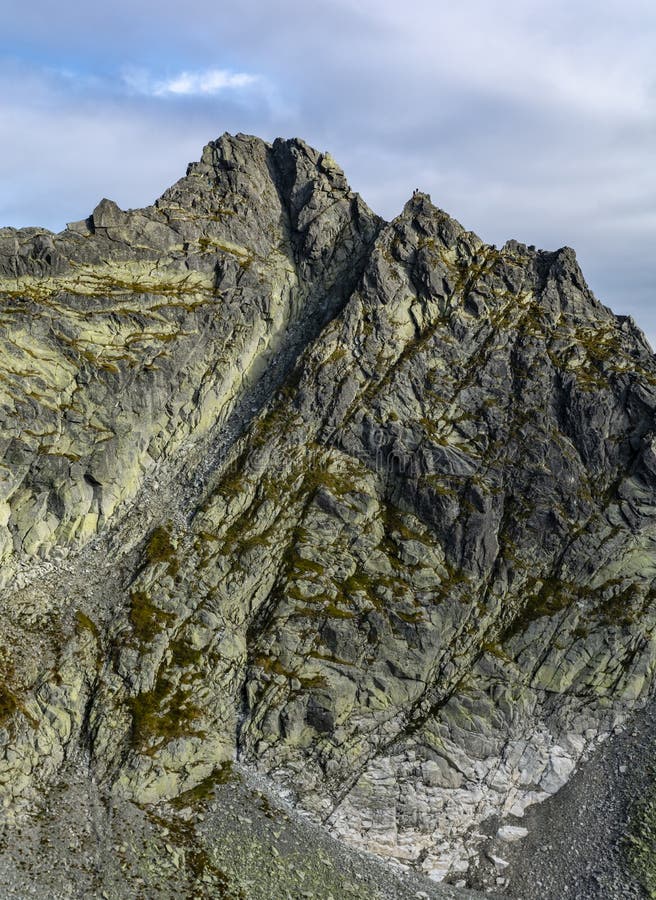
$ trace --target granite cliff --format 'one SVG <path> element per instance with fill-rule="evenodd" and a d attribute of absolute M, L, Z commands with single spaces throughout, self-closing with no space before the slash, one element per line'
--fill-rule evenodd
<path fill-rule="evenodd" d="M 0 648 L 0 788 L 7 841 L 21 827 L 55 835 L 43 800 L 63 790 L 78 815 L 74 842 L 90 821 L 82 888 L 112 896 L 268 896 L 302 896 L 274 872 L 253 888 L 244 872 L 217 861 L 217 841 L 198 852 L 199 809 L 231 780 L 256 785 L 352 846 L 461 887 L 476 869 L 477 885 L 510 890 L 503 859 L 488 849 L 480 824 L 494 819 L 508 838 L 521 837 L 524 810 L 558 792 L 583 758 L 649 700 L 656 661 L 656 359 L 633 320 L 615 315 L 592 296 L 570 248 L 546 253 L 510 240 L 502 249 L 487 245 L 416 191 L 396 220 L 384 222 L 352 191 L 334 160 L 300 142 L 224 135 L 150 208 L 126 212 L 104 199 L 88 218 L 55 235 L 41 229 L 0 229 L 0 553 L 2 561 Z M 146 863 L 153 844 L 111 851 L 123 888 L 97 846 L 122 830 L 163 835 L 167 863 Z M 22 867 L 5 846 L 6 877 L 19 885 Z M 353 896 L 384 896 L 374 878 Z M 152 873 L 169 865 L 167 888 Z M 312 895 L 328 897 L 328 881 Z"/>

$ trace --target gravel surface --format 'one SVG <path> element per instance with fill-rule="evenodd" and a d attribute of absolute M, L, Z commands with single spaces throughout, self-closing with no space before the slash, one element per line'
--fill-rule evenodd
<path fill-rule="evenodd" d="M 325 830 L 305 820 L 266 791 L 265 783 L 242 770 L 204 784 L 172 802 L 139 806 L 128 802 L 109 804 L 86 775 L 83 759 L 65 771 L 66 778 L 43 797 L 43 805 L 10 830 L 0 831 L 0 897 L 45 900 L 304 900 L 477 900 L 485 895 L 434 883 L 413 873 L 404 872 L 334 840 Z"/>
<path fill-rule="evenodd" d="M 503 872 L 509 883 L 507 896 L 529 900 L 635 900 L 649 896 L 632 874 L 628 865 L 625 840 L 638 804 L 652 780 L 653 763 L 656 759 L 656 702 L 652 701 L 648 707 L 636 714 L 623 731 L 601 744 L 590 758 L 582 764 L 569 782 L 554 797 L 529 809 L 523 818 L 505 822 L 528 829 L 528 836 L 511 843 L 496 839 L 497 821 L 488 830 L 495 835 L 489 842 L 488 851 L 497 854 L 511 865 Z"/>

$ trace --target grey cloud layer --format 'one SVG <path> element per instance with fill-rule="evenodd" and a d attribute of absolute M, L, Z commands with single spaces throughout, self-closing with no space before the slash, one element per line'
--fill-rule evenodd
<path fill-rule="evenodd" d="M 328 7 L 289 2 L 267 4 L 250 0 L 231 6 L 200 0 L 178 3 L 143 0 L 136 6 L 121 0 L 106 8 L 63 0 L 53 23 L 52 6 L 38 0 L 28 7 L 10 0 L 4 25 L 5 63 L 0 73 L 0 123 L 5 139 L 0 150 L 0 218 L 7 224 L 37 223 L 55 227 L 86 214 L 104 193 L 131 207 L 150 201 L 198 155 L 201 144 L 225 130 L 254 132 L 268 138 L 298 134 L 338 158 L 354 186 L 379 213 L 394 216 L 415 186 L 430 192 L 436 202 L 487 239 L 500 243 L 510 236 L 546 247 L 574 245 L 595 292 L 619 312 L 631 312 L 650 335 L 656 338 L 656 310 L 652 310 L 656 273 L 651 261 L 656 230 L 656 178 L 652 163 L 656 141 L 656 63 L 652 60 L 656 26 L 656 9 L 646 2 L 558 3 L 472 0 L 466 6 L 440 2 L 335 2 Z M 137 71 L 146 87 L 176 84 L 186 75 L 188 91 L 135 90 L 126 76 Z M 224 72 L 228 83 L 211 82 L 210 72 Z M 244 84 L 229 83 L 231 76 L 245 76 Z"/>

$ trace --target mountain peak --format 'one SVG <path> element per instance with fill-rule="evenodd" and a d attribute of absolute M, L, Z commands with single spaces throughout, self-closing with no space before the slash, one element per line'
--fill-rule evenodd
<path fill-rule="evenodd" d="M 351 189 L 336 162 L 298 139 L 266 141 L 242 134 L 220 136 L 152 206 L 124 211 L 105 197 L 87 219 L 56 235 L 38 229 L 0 230 L 0 311 L 4 328 L 0 367 L 0 603 L 0 732 L 6 741 L 0 799 L 5 810 L 30 812 L 43 837 L 38 856 L 15 839 L 3 842 L 0 859 L 16 876 L 16 894 L 71 895 L 114 894 L 116 866 L 102 848 L 127 846 L 121 869 L 129 895 L 240 895 L 267 872 L 266 896 L 337 895 L 334 871 L 353 895 L 370 898 L 350 846 L 415 869 L 416 882 L 375 881 L 395 898 L 459 896 L 435 883 L 446 878 L 496 890 L 505 840 L 519 815 L 562 788 L 595 745 L 651 700 L 656 669 L 656 455 L 656 360 L 632 321 L 615 316 L 592 297 L 571 248 L 545 252 L 512 240 L 500 248 L 484 243 L 417 190 L 392 222 L 383 222 Z M 87 856 L 58 858 L 74 834 L 102 863 L 90 869 Z M 299 845 L 313 861 L 328 853 L 333 870 L 298 867 Z M 278 855 L 270 853 L 268 815 L 281 822 Z M 219 795 L 232 811 L 241 803 L 248 815 L 226 818 Z M 340 838 L 338 853 L 319 827 Z M 73 814 L 60 816 L 62 790 Z"/>

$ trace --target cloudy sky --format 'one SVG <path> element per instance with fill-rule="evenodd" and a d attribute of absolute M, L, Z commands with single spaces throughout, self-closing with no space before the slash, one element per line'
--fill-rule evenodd
<path fill-rule="evenodd" d="M 129 208 L 151 202 L 199 156 L 203 144 L 225 131 L 254 133 L 266 138 L 300 136 L 321 150 L 329 150 L 373 209 L 391 219 L 416 187 L 429 192 L 435 202 L 488 241 L 500 244 L 510 237 L 551 249 L 567 244 L 575 248 L 592 289 L 618 312 L 633 314 L 656 345 L 656 5 L 652 0 L 460 0 L 335 0 L 321 4 L 295 0 L 115 0 L 103 4 L 87 0 L 2 0 L 0 43 L 0 225 L 39 225 L 58 230 L 68 221 L 85 217 L 104 195 Z"/>

